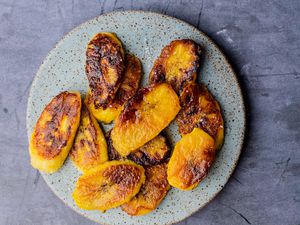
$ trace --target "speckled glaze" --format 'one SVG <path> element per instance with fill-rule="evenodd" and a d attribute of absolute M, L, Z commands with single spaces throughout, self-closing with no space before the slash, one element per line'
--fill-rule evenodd
<path fill-rule="evenodd" d="M 77 90 L 84 94 L 88 85 L 85 73 L 85 57 L 86 45 L 93 35 L 99 32 L 115 32 L 122 41 L 127 51 L 133 53 L 141 59 L 144 71 L 143 85 L 147 84 L 147 78 L 154 61 L 160 53 L 161 49 L 173 39 L 189 38 L 199 43 L 206 52 L 202 62 L 198 80 L 206 84 L 221 105 L 225 123 L 225 142 L 209 174 L 195 190 L 183 192 L 173 188 L 158 208 L 153 212 L 145 216 L 135 217 L 129 216 L 119 208 L 110 210 L 104 213 L 97 211 L 87 211 L 77 208 L 73 202 L 72 195 L 75 182 L 80 174 L 73 165 L 69 158 L 58 172 L 50 175 L 42 173 L 43 177 L 49 186 L 58 197 L 74 210 L 90 219 L 103 224 L 130 225 L 171 224 L 182 220 L 206 205 L 225 185 L 236 165 L 241 151 L 245 129 L 245 113 L 243 100 L 240 88 L 234 73 L 226 58 L 213 42 L 204 34 L 190 25 L 177 19 L 151 12 L 135 11 L 127 11 L 123 12 L 114 12 L 100 16 L 80 25 L 65 36 L 48 55 L 39 69 L 32 85 L 28 101 L 27 112 L 27 131 L 30 136 L 35 123 L 46 104 L 58 93 L 65 90 Z M 166 130 L 173 146 L 180 138 L 176 124 L 172 123 Z M 112 125 L 102 126 L 106 131 Z"/>

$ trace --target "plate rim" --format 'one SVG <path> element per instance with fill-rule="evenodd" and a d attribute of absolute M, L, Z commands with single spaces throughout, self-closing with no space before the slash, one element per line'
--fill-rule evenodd
<path fill-rule="evenodd" d="M 60 38 L 48 52 L 39 66 L 36 72 L 31 84 L 30 89 L 27 100 L 26 109 L 26 129 L 28 141 L 29 144 L 31 135 L 29 127 L 29 115 L 30 101 L 29 101 L 32 97 L 33 85 L 34 87 L 37 80 L 37 74 L 45 64 L 49 57 L 51 52 L 62 44 L 63 40 L 79 29 L 79 30 L 86 24 L 94 20 L 98 20 L 99 17 L 112 15 L 116 13 L 131 14 L 143 14 L 147 15 L 152 14 L 163 18 L 164 17 L 169 19 L 174 20 L 178 23 L 187 26 L 192 29 L 204 36 L 210 44 L 214 46 L 217 49 L 224 59 L 224 62 L 232 72 L 234 81 L 237 85 L 237 92 L 241 99 L 241 114 L 242 118 L 241 123 L 242 131 L 239 144 L 236 148 L 238 149 L 237 159 L 233 161 L 233 166 L 229 170 L 228 176 L 225 177 L 225 182 L 223 187 L 215 192 L 213 194 L 205 203 L 194 211 L 188 214 L 184 217 L 179 220 L 164 224 L 167 225 L 171 225 L 182 221 L 190 217 L 194 214 L 199 211 L 210 203 L 223 189 L 227 184 L 229 180 L 236 168 L 240 158 L 245 140 L 246 131 L 247 125 L 246 110 L 245 103 L 245 98 L 243 94 L 240 82 L 236 73 L 233 67 L 226 56 L 223 51 L 208 35 L 198 28 L 185 21 L 172 16 L 157 12 L 149 10 L 150 11 L 142 10 L 116 10 L 104 13 L 86 20 L 78 25 L 69 31 Z M 86 218 L 99 224 L 100 222 L 88 217 L 74 208 L 69 206 L 63 199 L 58 196 L 51 186 L 44 177 L 44 173 L 40 171 L 39 172 L 47 185 L 57 198 L 61 200 L 67 207 L 71 209 L 78 214 Z M 108 225 L 112 225 L 104 222 L 100 224 Z"/>

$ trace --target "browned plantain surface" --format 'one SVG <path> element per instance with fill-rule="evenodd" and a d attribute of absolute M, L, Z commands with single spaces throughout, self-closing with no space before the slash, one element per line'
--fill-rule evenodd
<path fill-rule="evenodd" d="M 133 55 L 127 53 L 126 58 L 126 66 L 123 79 L 117 92 L 116 93 L 114 98 L 109 100 L 107 104 L 102 104 L 97 108 L 95 104 L 95 98 L 92 92 L 89 90 L 85 100 L 85 102 L 89 109 L 98 121 L 109 123 L 117 117 L 122 109 L 123 104 L 127 101 L 135 94 L 138 89 L 142 74 L 142 67 L 139 59 Z"/>
<path fill-rule="evenodd" d="M 166 137 L 164 135 L 160 134 L 150 141 L 135 151 L 129 154 L 127 157 L 129 159 L 140 165 L 145 166 L 149 166 L 158 164 L 163 162 L 169 157 L 170 153 L 171 150 L 168 142 Z M 110 133 L 111 131 L 110 130 L 107 134 L 106 132 L 106 137 L 108 148 L 108 154 L 109 160 L 119 160 L 123 157 L 117 152 L 113 146 L 112 141 L 110 137 Z"/>
<path fill-rule="evenodd" d="M 124 51 L 121 43 L 118 38 L 114 34 L 110 33 L 98 33 L 91 39 L 87 46 L 86 57 L 86 74 L 89 82 L 89 86 L 95 98 L 95 107 L 98 108 L 108 103 L 110 99 L 114 98 L 115 94 L 118 89 L 122 79 L 125 66 L 124 61 Z"/>
<path fill-rule="evenodd" d="M 166 138 L 166 137 L 161 134 L 145 144 L 136 151 L 130 154 L 129 153 L 128 159 L 129 159 L 141 165 L 145 166 L 149 166 L 158 164 L 162 162 L 168 158 L 171 150 L 168 142 Z"/>
<path fill-rule="evenodd" d="M 124 75 L 124 79 L 123 79 L 118 91 L 117 92 L 114 99 L 113 104 L 120 105 L 122 105 L 128 100 L 137 92 L 140 82 L 142 75 L 142 66 L 140 60 L 135 56 L 131 54 L 127 54 L 126 57 L 126 66 Z"/>
<path fill-rule="evenodd" d="M 77 132 L 73 146 L 70 152 L 71 158 L 78 169 L 85 173 L 95 169 L 104 162 L 108 160 L 107 151 L 107 146 L 105 138 L 101 129 L 98 123 L 95 118 L 91 114 L 85 105 L 82 106 L 80 125 Z"/>
<path fill-rule="evenodd" d="M 199 62 L 201 50 L 199 46 L 193 41 L 188 39 L 183 39 L 181 40 L 174 40 L 168 45 L 163 48 L 160 55 L 154 64 L 149 76 L 149 83 L 153 84 L 166 82 L 170 84 L 178 95 L 185 85 L 190 82 L 194 82 L 196 78 L 199 66 Z"/>
<path fill-rule="evenodd" d="M 170 187 L 170 186 L 167 180 L 167 164 L 163 162 L 163 164 L 147 167 L 145 170 L 146 179 L 140 190 L 138 194 L 127 203 L 122 205 L 122 210 L 128 214 L 134 216 L 143 215 L 148 213 L 154 210 L 160 203 L 166 195 Z"/>
<path fill-rule="evenodd" d="M 76 183 L 75 189 L 73 193 L 73 198 L 77 206 L 82 209 L 91 210 L 99 210 L 104 211 L 108 209 L 116 207 L 127 202 L 138 193 L 145 180 L 144 168 L 130 161 L 110 161 L 103 164 L 95 171 L 84 174 L 80 177 Z"/>
<path fill-rule="evenodd" d="M 61 167 L 67 156 L 71 147 L 80 121 L 81 97 L 79 92 L 66 92 L 61 93 L 52 99 L 50 103 L 45 108 L 41 114 L 34 128 L 29 145 L 29 150 L 31 158 L 31 163 L 33 167 L 48 173 L 57 171 Z"/>
<path fill-rule="evenodd" d="M 125 157 L 139 148 L 158 135 L 176 116 L 180 109 L 179 100 L 176 94 L 170 85 L 165 83 L 154 85 L 139 90 L 125 105 L 123 110 L 120 115 L 116 119 L 114 128 L 112 129 L 111 136 L 113 143 L 113 145 L 120 155 Z"/>
<path fill-rule="evenodd" d="M 118 160 L 122 159 L 122 156 L 117 152 L 113 146 L 112 140 L 111 137 L 111 130 L 109 131 L 105 134 L 105 136 L 107 143 L 108 158 L 110 161 L 113 160 Z"/>
<path fill-rule="evenodd" d="M 224 135 L 224 127 L 223 120 L 219 104 L 214 98 L 205 86 L 201 84 L 190 84 L 184 88 L 180 96 L 180 101 L 181 109 L 177 116 L 176 120 L 181 134 L 185 134 L 189 133 L 196 127 L 201 128 L 215 139 L 216 145 L 217 150 L 222 146 Z"/>
<path fill-rule="evenodd" d="M 214 139 L 208 134 L 199 128 L 195 128 L 192 132 L 182 136 L 181 140 L 176 143 L 175 147 L 169 162 L 167 171 L 169 184 L 173 186 L 182 190 L 190 190 L 196 187 L 199 183 L 208 173 L 209 169 L 214 161 L 216 152 Z"/>

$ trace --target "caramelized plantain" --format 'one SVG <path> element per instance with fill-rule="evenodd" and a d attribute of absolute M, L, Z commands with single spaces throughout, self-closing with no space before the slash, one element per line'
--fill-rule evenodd
<path fill-rule="evenodd" d="M 139 192 L 139 193 L 128 202 L 122 205 L 122 210 L 128 214 L 134 216 L 143 215 L 148 213 L 152 211 L 157 208 L 157 207 L 166 195 L 170 187 L 167 180 L 167 163 L 153 166 L 145 168 L 146 179 Z"/>
<path fill-rule="evenodd" d="M 115 34 L 102 32 L 95 35 L 90 41 L 87 46 L 86 57 L 86 74 L 89 82 L 89 86 L 95 98 L 94 103 L 96 108 L 107 104 L 109 100 L 113 99 L 118 89 L 122 79 L 125 66 L 124 61 L 124 51 L 122 45 L 120 41 Z"/>
<path fill-rule="evenodd" d="M 45 108 L 41 114 L 33 130 L 29 145 L 29 151 L 31 158 L 31 165 L 35 168 L 47 173 L 51 173 L 57 171 L 63 164 L 70 150 L 80 121 L 81 97 L 79 92 L 62 92 L 51 100 L 51 101 Z"/>
<path fill-rule="evenodd" d="M 111 137 L 111 130 L 109 131 L 105 134 L 106 142 L 107 142 L 108 156 L 109 160 L 118 160 L 122 159 L 122 156 L 117 152 L 113 146 L 112 140 Z"/>
<path fill-rule="evenodd" d="M 86 106 L 82 106 L 80 125 L 77 132 L 73 146 L 70 152 L 71 158 L 78 169 L 85 173 L 95 169 L 104 162 L 108 160 L 107 147 L 106 141 L 101 129 L 95 118 L 91 114 L 88 110 Z"/>
<path fill-rule="evenodd" d="M 82 209 L 91 210 L 100 210 L 102 211 L 119 206 L 127 202 L 138 193 L 145 180 L 144 168 L 130 161 L 109 161 L 99 166 L 97 170 L 83 175 L 77 181 L 73 194 L 73 198 L 77 206 Z"/>
<path fill-rule="evenodd" d="M 181 109 L 176 119 L 179 129 L 180 134 L 186 134 L 191 132 L 195 127 L 201 128 L 202 129 L 215 139 L 216 148 L 220 149 L 222 145 L 224 137 L 224 124 L 219 104 L 214 98 L 205 86 L 201 84 L 190 84 L 184 88 L 180 96 L 180 101 Z"/>
<path fill-rule="evenodd" d="M 116 119 L 114 128 L 112 129 L 111 136 L 114 147 L 122 157 L 126 156 L 157 136 L 165 127 L 167 127 L 177 114 L 180 108 L 178 97 L 170 85 L 164 83 L 144 88 L 138 91 L 135 96 L 126 103 L 122 112 Z"/>
<path fill-rule="evenodd" d="M 133 152 L 128 155 L 128 159 L 129 159 L 143 166 L 149 166 L 158 164 L 164 161 L 169 157 L 170 153 L 170 147 L 167 141 L 166 137 L 161 134 L 148 142 L 137 150 Z"/>
<path fill-rule="evenodd" d="M 110 100 L 108 104 L 103 104 L 96 108 L 95 104 L 95 100 L 94 96 L 90 90 L 89 90 L 85 100 L 85 102 L 90 111 L 95 117 L 99 121 L 106 123 L 109 123 L 117 117 L 121 111 L 125 102 L 133 96 L 136 92 L 139 86 L 140 81 L 142 73 L 142 67 L 140 62 L 138 58 L 133 55 L 127 54 L 126 57 L 126 66 L 123 79 L 117 92 L 116 93 L 114 98 Z"/>
<path fill-rule="evenodd" d="M 167 159 L 169 157 L 170 153 L 170 147 L 166 137 L 161 134 L 148 142 L 144 145 L 128 155 L 127 158 L 143 166 L 148 166 L 155 165 L 161 163 Z M 106 134 L 106 138 L 108 147 L 108 152 L 109 160 L 119 160 L 123 157 L 117 152 L 113 146 L 111 138 L 111 131 L 110 131 Z"/>
<path fill-rule="evenodd" d="M 169 162 L 167 171 L 169 184 L 173 186 L 182 190 L 190 190 L 196 187 L 203 178 L 207 175 L 208 171 L 212 164 L 215 158 L 215 146 L 214 139 L 208 134 L 199 128 L 195 128 L 192 132 L 183 136 L 181 140 L 177 143 L 175 147 Z"/>
<path fill-rule="evenodd" d="M 166 82 L 170 84 L 178 95 L 185 85 L 190 82 L 194 82 L 196 78 L 199 66 L 199 62 L 201 50 L 199 46 L 193 41 L 188 39 L 183 39 L 181 40 L 174 40 L 168 45 L 163 48 L 160 55 L 154 64 L 149 76 L 149 80 L 150 84 Z"/>

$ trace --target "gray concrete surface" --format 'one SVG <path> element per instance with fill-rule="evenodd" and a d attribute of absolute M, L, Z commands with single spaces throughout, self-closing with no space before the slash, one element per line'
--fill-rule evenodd
<path fill-rule="evenodd" d="M 106 12 L 114 10 L 139 9 L 160 12 L 182 19 L 198 27 L 209 35 L 224 51 L 234 66 L 243 88 L 248 110 L 248 130 L 242 155 L 234 174 L 221 193 L 206 207 L 179 225 L 211 225 L 216 224 L 229 225 L 242 224 L 296 225 L 300 225 L 300 51 L 300 0 L 275 1 L 269 0 L 205 0 L 201 1 L 191 0 L 157 1 L 101 0 L 46 1 L 42 0 L 0 0 L 0 179 L 0 225 L 89 225 L 96 224 L 82 217 L 63 204 L 51 191 L 40 177 L 39 173 L 30 167 L 27 149 L 27 136 L 25 128 L 25 117 L 28 92 L 36 71 L 48 52 L 62 36 L 82 22 Z"/>

